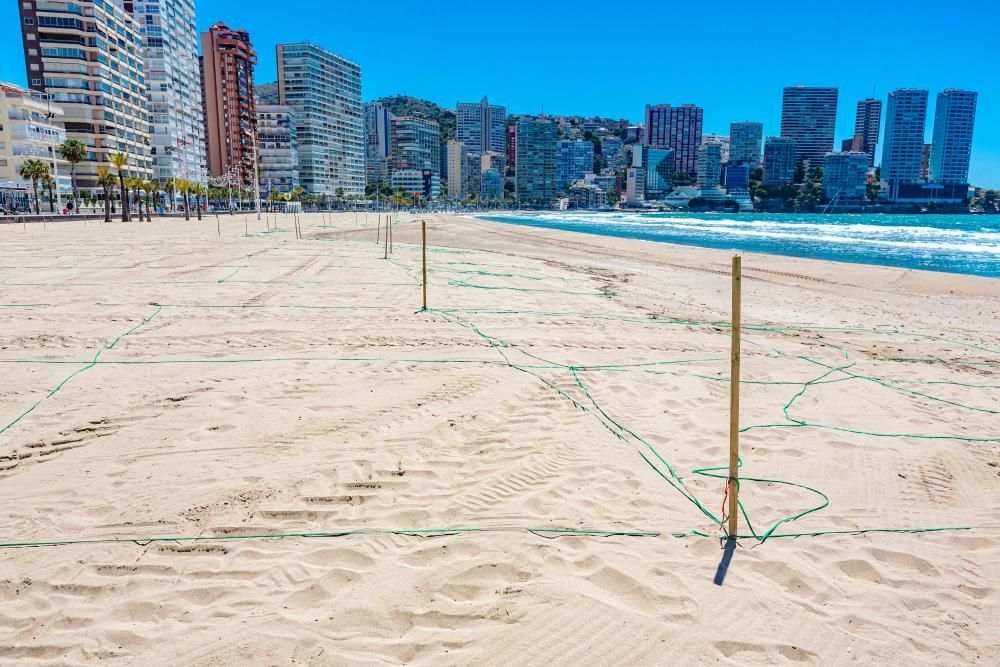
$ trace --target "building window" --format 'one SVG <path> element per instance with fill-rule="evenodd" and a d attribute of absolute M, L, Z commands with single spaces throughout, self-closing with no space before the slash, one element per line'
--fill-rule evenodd
<path fill-rule="evenodd" d="M 34 19 L 30 17 L 26 17 L 23 22 L 27 25 L 33 25 L 34 23 Z"/>

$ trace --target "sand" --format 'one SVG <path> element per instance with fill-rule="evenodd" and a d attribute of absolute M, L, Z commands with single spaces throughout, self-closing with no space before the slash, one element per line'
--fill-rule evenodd
<path fill-rule="evenodd" d="M 742 538 L 720 577 L 722 480 L 692 471 L 727 465 L 728 445 L 729 253 L 430 216 L 430 312 L 420 312 L 419 225 L 408 215 L 395 227 L 391 260 L 376 242 L 375 216 L 304 216 L 302 241 L 287 219 L 271 234 L 257 220 L 216 220 L 0 227 L 0 542 L 126 539 L 122 541 L 0 550 L 0 662 L 14 664 L 601 664 L 750 663 L 995 664 L 1000 641 L 1000 280 L 744 254 L 743 476 L 781 482 L 743 482 L 742 498 L 756 534 L 824 502 L 829 506 L 778 526 L 766 541 Z M 968 528 L 941 532 L 784 535 L 842 530 Z M 320 536 L 147 542 L 150 537 L 236 537 L 307 533 Z"/>

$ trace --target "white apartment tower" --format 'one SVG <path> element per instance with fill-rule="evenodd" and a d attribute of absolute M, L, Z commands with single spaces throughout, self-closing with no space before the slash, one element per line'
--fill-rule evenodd
<path fill-rule="evenodd" d="M 205 126 L 201 101 L 201 88 L 198 58 L 198 36 L 195 20 L 194 0 L 125 0 L 124 6 L 133 16 L 145 42 L 144 57 L 149 113 L 149 128 L 154 178 L 162 183 L 171 178 L 179 178 L 199 183 L 205 182 L 207 175 L 205 149 Z"/>

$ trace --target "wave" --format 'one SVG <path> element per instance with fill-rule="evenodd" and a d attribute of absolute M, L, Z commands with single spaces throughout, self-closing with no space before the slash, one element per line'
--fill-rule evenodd
<path fill-rule="evenodd" d="M 763 214 L 734 217 L 730 214 L 709 214 L 614 212 L 577 213 L 552 211 L 476 217 L 510 223 L 682 244 L 831 259 L 1000 276 L 1000 232 L 984 224 L 981 216 L 935 215 L 879 215 Z"/>

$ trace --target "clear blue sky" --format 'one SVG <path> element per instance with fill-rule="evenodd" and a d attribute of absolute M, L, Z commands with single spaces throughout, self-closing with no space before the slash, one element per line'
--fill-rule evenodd
<path fill-rule="evenodd" d="M 258 0 L 196 0 L 200 30 L 221 19 L 232 27 L 248 29 L 259 55 L 258 83 L 276 79 L 274 44 L 305 39 L 361 64 L 365 100 L 400 92 L 448 106 L 484 96 L 518 113 L 582 114 L 642 119 L 644 103 L 695 103 L 705 108 L 705 132 L 726 133 L 731 120 L 764 121 L 766 136 L 779 133 L 781 90 L 786 85 L 832 85 L 841 88 L 836 141 L 853 134 L 854 103 L 875 91 L 879 99 L 898 86 L 927 88 L 933 97 L 945 87 L 962 87 L 980 92 L 971 171 L 972 183 L 1000 189 L 1000 54 L 996 27 L 1000 22 L 1000 0 L 809 1 L 648 3 L 509 1 L 503 2 L 347 2 L 343 0 L 286 3 Z M 0 0 L 0 78 L 24 84 L 25 76 L 15 0 Z M 929 141 L 933 108 L 926 127 Z"/>

